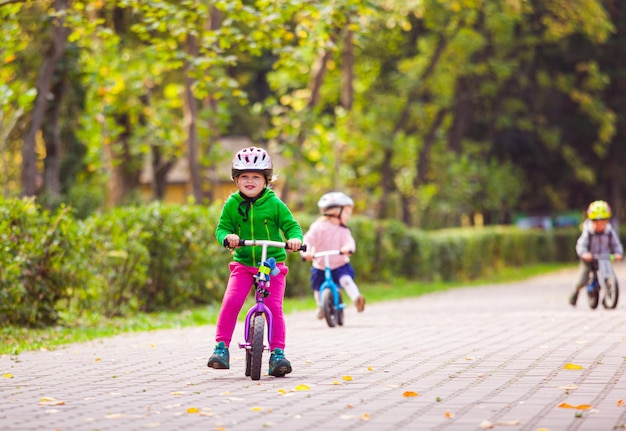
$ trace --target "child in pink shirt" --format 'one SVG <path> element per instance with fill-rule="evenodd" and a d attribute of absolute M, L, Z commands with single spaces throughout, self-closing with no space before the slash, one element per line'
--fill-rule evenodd
<path fill-rule="evenodd" d="M 357 308 L 358 312 L 363 312 L 365 305 L 365 300 L 354 280 L 355 274 L 348 255 L 355 251 L 356 244 L 350 230 L 346 225 L 352 214 L 354 203 L 350 197 L 340 192 L 330 192 L 322 196 L 318 202 L 318 206 L 322 214 L 320 218 L 313 222 L 305 236 L 303 241 L 308 247 L 308 251 L 302 253 L 303 258 L 313 262 L 311 272 L 311 285 L 316 303 L 319 309 L 318 318 L 322 319 L 324 314 L 320 304 L 319 289 L 324 280 L 324 269 L 325 265 L 324 258 L 313 259 L 312 255 L 316 252 L 331 250 L 340 250 L 346 254 L 330 256 L 330 266 L 333 278 L 337 285 L 343 288 Z"/>

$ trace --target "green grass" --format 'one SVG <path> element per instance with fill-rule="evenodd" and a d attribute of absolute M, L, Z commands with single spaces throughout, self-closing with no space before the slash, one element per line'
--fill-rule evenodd
<path fill-rule="evenodd" d="M 97 315 L 84 316 L 78 319 L 67 316 L 66 321 L 73 323 L 42 329 L 32 329 L 12 327 L 0 328 L 0 354 L 16 356 L 21 352 L 36 350 L 53 350 L 59 346 L 71 343 L 83 342 L 99 338 L 112 336 L 127 332 L 136 332 L 215 324 L 219 305 L 212 305 L 179 312 L 165 312 L 149 314 L 139 314 L 126 318 L 107 319 Z M 359 284 L 361 291 L 367 298 L 369 304 L 380 301 L 418 296 L 434 292 L 456 288 L 521 280 L 565 268 L 569 268 L 572 264 L 543 264 L 519 268 L 507 268 L 482 279 L 465 282 L 446 283 L 442 282 L 427 283 L 418 281 L 399 279 L 383 283 Z M 307 310 L 312 310 L 316 307 L 311 295 L 303 298 L 286 298 L 284 304 L 285 312 L 290 313 Z"/>

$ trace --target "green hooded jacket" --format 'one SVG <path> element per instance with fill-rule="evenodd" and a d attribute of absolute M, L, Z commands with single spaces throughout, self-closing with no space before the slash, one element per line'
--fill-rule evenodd
<path fill-rule="evenodd" d="M 219 243 L 223 244 L 225 237 L 230 234 L 236 234 L 243 240 L 269 240 L 285 242 L 290 239 L 303 239 L 303 233 L 301 227 L 285 203 L 276 196 L 273 190 L 266 188 L 260 196 L 255 199 L 246 198 L 238 192 L 232 194 L 224 204 L 216 230 L 216 237 Z M 262 249 L 259 245 L 255 247 L 242 247 L 235 249 L 234 260 L 248 266 L 257 266 L 260 262 Z M 268 246 L 267 257 L 274 257 L 277 262 L 284 262 L 287 256 L 286 250 Z"/>

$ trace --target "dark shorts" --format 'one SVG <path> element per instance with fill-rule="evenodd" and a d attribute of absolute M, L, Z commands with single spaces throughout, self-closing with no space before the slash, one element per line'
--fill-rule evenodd
<path fill-rule="evenodd" d="M 354 270 L 350 262 L 331 271 L 332 277 L 335 283 L 340 287 L 339 279 L 345 275 L 349 275 L 354 280 L 355 276 Z M 320 288 L 325 279 L 324 274 L 324 270 L 320 270 L 312 267 L 311 272 L 311 278 L 310 276 L 311 286 L 312 290 L 319 291 Z"/>

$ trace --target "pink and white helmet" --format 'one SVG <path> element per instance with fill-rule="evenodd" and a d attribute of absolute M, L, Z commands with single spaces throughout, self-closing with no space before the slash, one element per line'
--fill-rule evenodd
<path fill-rule="evenodd" d="M 270 157 L 266 150 L 256 147 L 248 147 L 242 149 L 236 153 L 233 159 L 231 175 L 233 179 L 237 177 L 244 172 L 259 172 L 263 173 L 269 182 L 273 175 L 273 165 Z"/>

